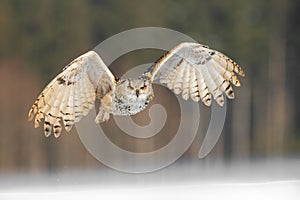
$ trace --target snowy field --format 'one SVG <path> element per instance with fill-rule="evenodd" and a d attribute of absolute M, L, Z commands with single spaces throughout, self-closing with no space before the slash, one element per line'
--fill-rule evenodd
<path fill-rule="evenodd" d="M 99 170 L 82 171 L 68 170 L 61 172 L 55 172 L 48 174 L 15 174 L 0 175 L 0 200 L 13 199 L 20 199 L 24 200 L 35 199 L 120 199 L 207 199 L 273 199 L 300 199 L 300 159 L 274 159 L 268 161 L 234 162 L 230 164 L 226 164 L 219 162 L 178 162 L 165 169 L 156 172 L 144 174 L 128 174 L 112 170 L 108 168 Z"/>

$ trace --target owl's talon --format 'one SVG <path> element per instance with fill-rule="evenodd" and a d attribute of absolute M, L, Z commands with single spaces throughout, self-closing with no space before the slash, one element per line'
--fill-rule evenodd
<path fill-rule="evenodd" d="M 101 123 L 109 120 L 110 117 L 108 112 L 106 112 L 102 109 L 101 108 L 98 114 L 95 119 L 96 124 L 97 123 Z"/>

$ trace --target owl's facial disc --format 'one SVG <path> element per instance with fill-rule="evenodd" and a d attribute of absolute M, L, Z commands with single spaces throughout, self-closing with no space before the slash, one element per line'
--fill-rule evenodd
<path fill-rule="evenodd" d="M 120 92 L 123 93 L 126 91 L 126 99 L 133 101 L 142 101 L 146 100 L 151 93 L 152 92 L 151 88 L 150 83 L 148 80 L 140 79 L 126 79 L 128 80 L 124 80 L 118 87 L 117 90 L 119 89 Z M 118 91 L 117 93 L 119 93 Z M 121 92 L 122 91 L 124 92 Z M 123 97 L 124 99 L 124 96 Z"/>

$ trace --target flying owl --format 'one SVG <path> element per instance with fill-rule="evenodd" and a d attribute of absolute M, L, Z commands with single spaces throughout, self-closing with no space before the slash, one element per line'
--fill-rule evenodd
<path fill-rule="evenodd" d="M 236 86 L 241 86 L 236 74 L 244 76 L 244 72 L 238 64 L 223 54 L 206 46 L 196 43 L 185 42 L 178 45 L 161 57 L 145 72 L 137 79 L 119 79 L 114 76 L 97 53 L 93 51 L 88 52 L 75 59 L 63 69 L 63 72 L 56 76 L 46 87 L 41 93 L 30 110 L 27 119 L 32 120 L 35 115 L 34 127 L 38 127 L 42 119 L 44 119 L 44 131 L 46 138 L 53 132 L 56 138 L 60 136 L 63 122 L 66 131 L 70 131 L 74 123 L 78 122 L 82 117 L 87 115 L 94 105 L 96 98 L 100 100 L 100 108 L 95 120 L 96 123 L 106 122 L 110 117 L 110 114 L 127 116 L 136 114 L 144 110 L 154 96 L 152 85 L 156 79 L 176 94 L 181 94 L 184 100 L 191 99 L 196 102 L 201 100 L 206 106 L 210 106 L 213 98 L 221 107 L 224 103 L 223 92 L 230 99 L 234 99 L 234 94 L 231 83 Z"/>

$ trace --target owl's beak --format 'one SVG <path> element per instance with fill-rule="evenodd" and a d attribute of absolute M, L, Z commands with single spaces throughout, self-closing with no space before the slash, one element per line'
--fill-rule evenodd
<path fill-rule="evenodd" d="M 136 90 L 136 96 L 139 97 L 140 91 L 138 90 Z"/>

